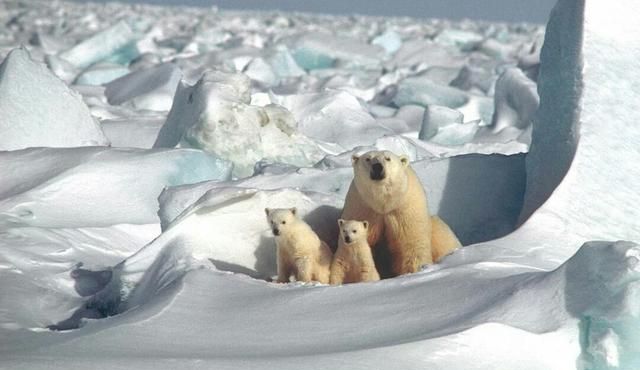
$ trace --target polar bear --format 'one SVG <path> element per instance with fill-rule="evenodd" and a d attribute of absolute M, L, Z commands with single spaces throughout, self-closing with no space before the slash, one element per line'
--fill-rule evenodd
<path fill-rule="evenodd" d="M 374 252 L 379 270 L 391 262 L 391 276 L 415 272 L 420 270 L 421 266 L 435 262 L 462 245 L 448 226 L 438 216 L 429 216 L 426 194 L 416 174 L 409 164 L 409 159 L 405 156 L 398 156 L 388 151 L 371 151 L 359 156 L 355 154 L 352 158 L 354 177 L 347 194 L 341 218 L 346 219 L 366 220 L 369 224 L 368 241 Z M 377 245 L 381 239 L 386 241 L 390 261 L 386 261 L 382 250 Z"/>
<path fill-rule="evenodd" d="M 366 221 L 347 220 L 339 219 L 338 222 L 340 233 L 338 248 L 331 264 L 330 277 L 330 283 L 336 285 L 346 283 L 353 283 L 367 281 L 379 281 L 380 277 L 376 268 L 373 257 L 372 252 L 367 240 L 368 222 Z"/>
<path fill-rule="evenodd" d="M 277 261 L 278 277 L 277 282 L 282 283 L 288 282 L 291 275 L 298 281 L 306 282 L 315 281 L 328 284 L 332 257 L 332 253 L 327 244 L 320 239 L 307 223 L 297 217 L 297 208 L 283 209 L 272 209 L 266 208 L 265 212 L 277 245 Z"/>

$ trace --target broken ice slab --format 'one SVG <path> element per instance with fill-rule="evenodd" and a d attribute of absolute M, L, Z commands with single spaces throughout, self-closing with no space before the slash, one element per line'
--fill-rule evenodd
<path fill-rule="evenodd" d="M 166 118 L 163 114 L 157 116 L 147 116 L 105 119 L 101 121 L 101 126 L 105 134 L 111 142 L 111 147 L 138 148 L 151 149 Z"/>
<path fill-rule="evenodd" d="M 110 82 L 131 72 L 128 68 L 120 65 L 116 65 L 109 63 L 98 63 L 91 66 L 85 70 L 75 79 L 74 84 L 83 85 L 102 85 Z"/>
<path fill-rule="evenodd" d="M 490 92 L 496 80 L 495 75 L 489 70 L 479 67 L 470 65 L 466 65 L 459 70 L 459 72 L 454 79 L 450 82 L 450 86 L 468 91 L 475 88 L 486 94 Z"/>
<path fill-rule="evenodd" d="M 342 61 L 350 63 L 350 65 L 362 68 L 370 68 L 380 66 L 380 62 L 385 52 L 383 48 L 376 45 L 367 44 L 355 39 L 320 32 L 312 33 L 308 32 L 293 36 L 288 39 L 283 41 L 289 48 L 292 52 L 293 57 L 298 65 L 307 70 L 327 68 L 333 67 L 336 62 Z"/>
<path fill-rule="evenodd" d="M 439 105 L 454 108 L 460 107 L 468 102 L 469 98 L 466 92 L 460 90 L 452 87 L 442 85 L 435 83 L 424 77 L 412 77 L 401 81 L 398 85 L 398 90 L 392 101 L 398 106 L 413 104 L 425 106 L 432 105 Z"/>
<path fill-rule="evenodd" d="M 110 104 L 115 105 L 127 104 L 136 109 L 142 109 L 160 111 L 168 111 L 172 105 L 175 92 L 182 76 L 182 72 L 178 67 L 171 63 L 166 63 L 147 69 L 138 70 L 110 82 L 106 86 L 105 94 Z"/>
<path fill-rule="evenodd" d="M 298 65 L 307 70 L 324 69 L 333 67 L 336 61 L 336 60 L 327 54 L 309 47 L 303 46 L 294 48 L 292 55 Z"/>
<path fill-rule="evenodd" d="M 131 42 L 126 45 L 118 49 L 112 54 L 106 58 L 101 60 L 104 62 L 118 64 L 125 66 L 138 57 L 142 54 L 138 47 L 136 42 Z"/>
<path fill-rule="evenodd" d="M 284 45 L 276 46 L 276 49 L 266 54 L 266 60 L 271 67 L 274 73 L 279 79 L 302 76 L 306 74 L 306 73 L 298 64 L 288 48 Z"/>
<path fill-rule="evenodd" d="M 350 149 L 356 146 L 372 144 L 377 138 L 393 132 L 377 122 L 362 105 L 358 99 L 347 92 L 330 90 L 320 93 L 281 95 L 272 96 L 273 101 L 290 110 L 298 124 L 297 128 L 299 132 L 315 140 L 332 143 L 336 143 L 345 149 Z"/>
<path fill-rule="evenodd" d="M 480 121 L 477 120 L 464 123 L 455 123 L 441 127 L 435 135 L 428 140 L 430 142 L 449 147 L 460 146 L 472 142 L 476 134 L 480 127 Z"/>
<path fill-rule="evenodd" d="M 484 36 L 475 32 L 449 28 L 445 28 L 435 37 L 434 41 L 440 44 L 450 46 L 454 46 L 462 51 L 467 52 L 472 50 L 478 46 L 484 40 Z"/>
<path fill-rule="evenodd" d="M 424 111 L 421 129 L 420 127 L 419 138 L 421 140 L 429 140 L 437 134 L 441 127 L 443 127 L 454 124 L 462 124 L 464 119 L 463 114 L 457 110 L 442 106 L 432 105 L 428 105 Z"/>
<path fill-rule="evenodd" d="M 566 278 L 565 306 L 571 315 L 579 318 L 580 342 L 582 353 L 579 360 L 584 365 L 583 369 L 596 370 L 634 370 L 640 368 L 640 246 L 632 242 L 622 241 L 614 242 L 592 241 L 584 244 L 561 268 Z"/>
<path fill-rule="evenodd" d="M 108 145 L 108 141 L 79 94 L 70 89 L 45 66 L 32 60 L 25 49 L 13 49 L 0 66 L 0 150 L 15 150 L 30 147 L 64 147 Z"/>
<path fill-rule="evenodd" d="M 45 55 L 44 61 L 51 71 L 55 75 L 60 79 L 68 84 L 71 84 L 77 76 L 79 74 L 80 70 L 69 62 L 54 55 Z"/>
<path fill-rule="evenodd" d="M 281 107 L 270 105 L 263 107 L 250 105 L 250 81 L 245 75 L 211 71 L 206 73 L 193 87 L 182 83 L 177 91 L 173 105 L 167 119 L 158 136 L 155 147 L 169 147 L 177 145 L 202 149 L 215 154 L 234 163 L 233 176 L 242 177 L 251 175 L 255 163 L 264 158 L 300 166 L 309 166 L 321 159 L 325 153 L 311 140 L 295 132 L 295 120 L 289 111 Z"/>
<path fill-rule="evenodd" d="M 505 72 L 501 74 L 496 83 L 494 98 L 494 102 L 495 106 L 493 118 L 489 127 L 493 132 L 497 132 L 507 127 L 514 127 L 522 130 L 526 128 L 531 124 L 540 102 L 537 90 L 537 84 L 530 79 L 518 68 L 508 68 Z"/>
<path fill-rule="evenodd" d="M 425 107 L 417 105 L 406 105 L 399 108 L 395 114 L 394 118 L 400 119 L 404 121 L 408 127 L 410 131 L 419 131 L 423 124 L 424 117 L 426 113 Z"/>
<path fill-rule="evenodd" d="M 259 57 L 252 60 L 246 67 L 243 71 L 244 74 L 248 76 L 251 80 L 256 81 L 267 86 L 273 86 L 277 84 L 279 80 L 275 73 L 270 64 L 266 62 L 264 58 Z"/>
<path fill-rule="evenodd" d="M 437 66 L 453 68 L 464 66 L 465 55 L 455 48 L 438 44 L 431 40 L 415 39 L 405 41 L 393 57 L 391 61 L 395 66 L 413 66 L 428 62 L 428 66 Z"/>
<path fill-rule="evenodd" d="M 394 54 L 398 50 L 399 50 L 402 45 L 402 39 L 400 35 L 396 32 L 392 30 L 388 30 L 383 33 L 379 35 L 372 39 L 371 44 L 380 46 L 385 49 L 388 55 Z"/>
<path fill-rule="evenodd" d="M 60 58 L 64 59 L 78 68 L 85 68 L 92 64 L 103 60 L 113 55 L 122 48 L 130 46 L 130 44 L 141 38 L 141 34 L 133 30 L 131 26 L 126 21 L 122 20 L 114 25 L 104 30 L 99 32 L 87 39 L 67 50 L 59 54 Z"/>

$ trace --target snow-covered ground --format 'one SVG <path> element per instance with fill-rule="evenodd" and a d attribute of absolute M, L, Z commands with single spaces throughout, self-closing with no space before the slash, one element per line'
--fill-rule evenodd
<path fill-rule="evenodd" d="M 103 369 L 245 368 L 252 369 L 614 369 L 640 369 L 640 236 L 640 150 L 640 131 L 634 124 L 640 93 L 640 25 L 634 19 L 640 8 L 634 0 L 559 0 L 547 26 L 398 18 L 351 17 L 218 11 L 214 9 L 9 0 L 0 3 L 0 231 L 0 369 L 96 368 Z M 275 284 L 275 245 L 264 216 L 264 207 L 295 207 L 329 245 L 337 240 L 337 221 L 352 175 L 350 156 L 373 148 L 408 155 L 429 196 L 430 211 L 445 219 L 466 247 L 418 273 L 375 282 L 335 286 L 316 284 Z"/>

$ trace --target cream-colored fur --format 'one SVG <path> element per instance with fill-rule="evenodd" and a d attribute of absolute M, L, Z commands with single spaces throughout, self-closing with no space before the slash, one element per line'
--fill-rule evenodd
<path fill-rule="evenodd" d="M 348 191 L 341 218 L 347 219 L 366 220 L 369 224 L 369 244 L 373 249 L 382 237 L 386 239 L 391 257 L 392 272 L 396 275 L 419 271 L 422 266 L 438 260 L 461 245 L 457 238 L 447 225 L 436 216 L 429 216 L 426 194 L 417 176 L 411 167 L 407 156 L 398 156 L 388 151 L 372 151 L 359 156 L 353 156 L 354 178 Z"/>
<path fill-rule="evenodd" d="M 326 243 L 321 240 L 308 224 L 296 216 L 296 208 L 286 209 L 272 209 L 266 208 L 267 219 L 274 234 L 277 247 L 277 253 L 278 283 L 288 283 L 292 274 L 297 281 L 307 282 L 314 281 L 328 284 L 332 254 Z"/>
<path fill-rule="evenodd" d="M 353 283 L 367 281 L 376 281 L 381 279 L 375 265 L 371 249 L 367 241 L 368 221 L 363 221 L 347 220 L 339 219 L 338 222 L 340 230 L 340 235 L 338 247 L 331 266 L 330 283 L 333 284 Z"/>

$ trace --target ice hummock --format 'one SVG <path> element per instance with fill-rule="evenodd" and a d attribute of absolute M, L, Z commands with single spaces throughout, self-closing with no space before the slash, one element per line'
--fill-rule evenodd
<path fill-rule="evenodd" d="M 95 34 L 89 38 L 67 50 L 61 52 L 58 56 L 78 68 L 85 68 L 93 64 L 115 56 L 118 51 L 128 52 L 127 48 L 141 37 L 140 33 L 128 21 L 122 20 L 112 26 Z M 126 62 L 130 61 L 137 54 L 131 54 Z M 118 62 L 118 59 L 113 60 Z"/>
<path fill-rule="evenodd" d="M 108 145 L 108 141 L 100 127 L 79 95 L 54 76 L 45 66 L 33 60 L 26 49 L 20 48 L 11 50 L 0 66 L 0 150 L 13 150 L 40 146 L 63 147 Z"/>
<path fill-rule="evenodd" d="M 252 175 L 255 162 L 264 159 L 270 159 L 301 166 L 309 166 L 321 159 L 325 153 L 313 141 L 296 132 L 295 122 L 289 111 L 284 108 L 276 106 L 260 106 L 250 105 L 250 80 L 242 74 L 230 74 L 218 71 L 209 71 L 193 86 L 181 84 L 177 91 L 173 106 L 156 142 L 155 147 L 180 146 L 204 149 L 234 163 L 233 175 L 241 177 Z"/>

